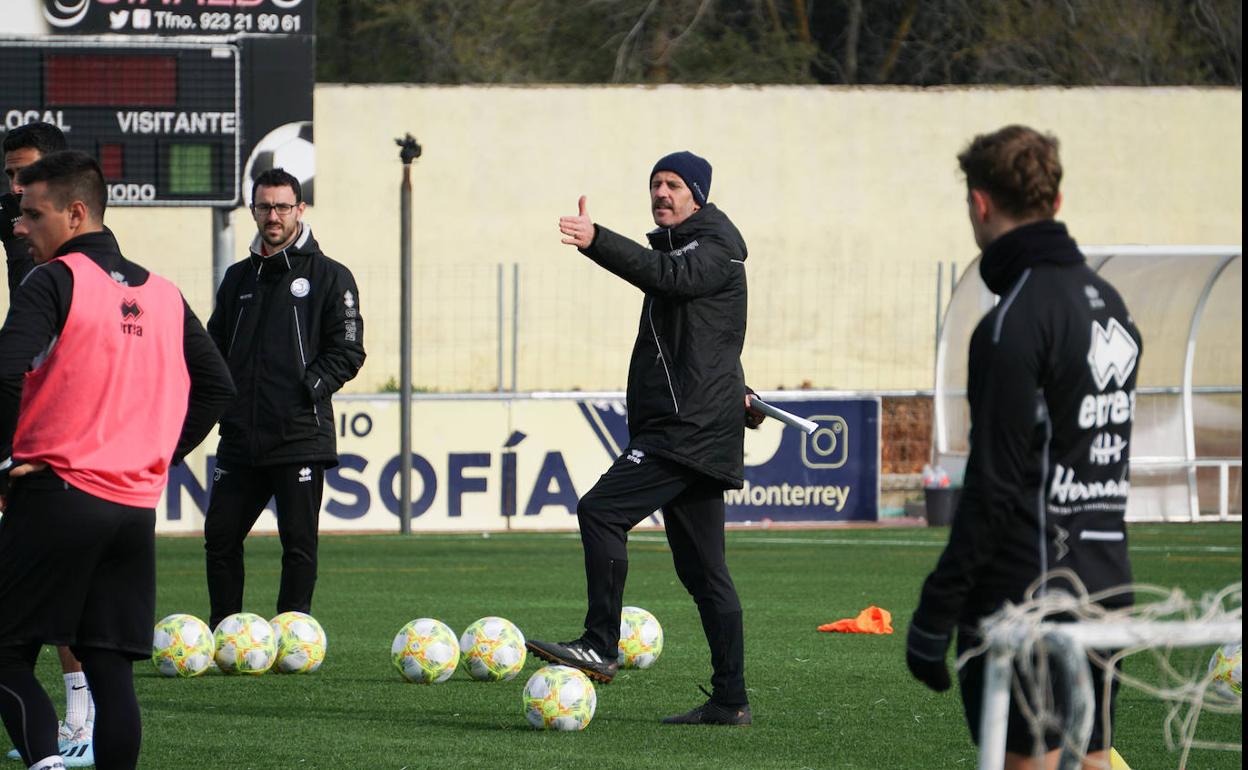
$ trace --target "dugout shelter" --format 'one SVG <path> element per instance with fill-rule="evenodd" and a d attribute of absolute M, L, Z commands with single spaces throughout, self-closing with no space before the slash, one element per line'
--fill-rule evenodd
<path fill-rule="evenodd" d="M 1131 246 L 1083 247 L 1090 265 L 1121 292 L 1143 337 L 1131 450 L 1131 486 L 1127 516 L 1129 521 L 1179 521 L 1242 520 L 1242 246 Z M 969 341 L 976 325 L 997 300 L 981 280 L 977 257 L 959 279 L 947 307 L 938 340 L 935 371 L 932 462 L 946 469 L 954 479 L 962 478 L 969 451 L 970 414 L 966 396 Z"/>

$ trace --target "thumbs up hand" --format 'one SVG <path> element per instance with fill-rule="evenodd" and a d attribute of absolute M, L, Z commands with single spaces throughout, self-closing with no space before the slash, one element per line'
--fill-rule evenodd
<path fill-rule="evenodd" d="M 592 244 L 595 234 L 595 227 L 587 212 L 586 196 L 580 196 L 578 203 L 578 215 L 561 217 L 559 221 L 560 233 L 566 236 L 561 242 L 565 244 L 573 245 L 579 248 L 586 248 Z"/>

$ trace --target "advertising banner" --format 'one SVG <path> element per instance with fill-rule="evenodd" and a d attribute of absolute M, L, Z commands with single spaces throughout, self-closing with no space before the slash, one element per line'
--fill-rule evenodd
<path fill-rule="evenodd" d="M 412 524 L 413 532 L 576 529 L 576 502 L 628 446 L 623 397 L 590 400 L 571 397 L 499 399 L 418 400 L 413 403 Z M 782 401 L 781 407 L 818 422 L 821 428 L 809 437 L 772 419 L 746 435 L 746 482 L 743 489 L 726 491 L 728 521 L 826 521 L 875 520 L 879 496 L 879 399 Z M 339 397 L 334 400 L 340 465 L 327 472 L 320 531 L 397 531 L 399 506 L 399 401 L 392 397 Z M 215 435 L 170 473 L 169 489 L 157 513 L 159 533 L 201 532 L 215 466 Z M 253 531 L 276 532 L 272 502 Z"/>
<path fill-rule="evenodd" d="M 46 23 L 46 31 L 57 34 L 180 35 L 213 35 L 254 33 L 281 34 L 315 34 L 315 0 L 143 0 L 42 0 L 42 21 Z M 6 0 L 15 4 L 21 0 Z"/>

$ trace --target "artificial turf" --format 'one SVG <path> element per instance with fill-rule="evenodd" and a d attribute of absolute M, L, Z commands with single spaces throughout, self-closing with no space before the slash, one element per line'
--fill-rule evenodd
<path fill-rule="evenodd" d="M 904 635 L 922 580 L 936 560 L 947 529 L 891 529 L 729 532 L 729 561 L 745 610 L 747 679 L 755 720 L 749 729 L 659 725 L 659 718 L 700 704 L 709 675 L 706 647 L 695 608 L 674 574 L 661 532 L 634 533 L 625 603 L 647 608 L 663 623 L 666 641 L 661 659 L 647 671 L 622 671 L 611 685 L 599 685 L 597 716 L 581 733 L 542 733 L 528 728 L 519 705 L 524 681 L 539 665 L 531 656 L 521 675 L 505 683 L 477 683 L 461 671 L 441 685 L 403 683 L 390 661 L 389 644 L 405 622 L 421 616 L 437 617 L 459 632 L 480 616 L 509 617 L 529 637 L 552 640 L 577 637 L 585 608 L 580 544 L 575 534 L 322 536 L 314 613 L 326 629 L 330 652 L 321 670 L 311 675 L 227 676 L 215 673 L 188 680 L 161 678 L 146 661 L 135 665 L 136 680 L 144 721 L 142 768 L 721 768 L 972 768 L 977 763 L 956 692 L 935 695 L 911 679 L 903 663 Z M 1242 579 L 1242 536 L 1239 524 L 1135 525 L 1129 531 L 1137 580 L 1181 588 L 1192 596 Z M 158 613 L 207 614 L 202 542 L 194 537 L 158 540 Z M 1127 690 L 1120 699 L 1117 746 L 1135 770 L 1179 765 L 1162 741 L 1165 711 L 1150 697 Z M 266 617 L 273 616 L 281 551 L 276 537 L 249 539 L 246 608 Z M 818 624 L 854 615 L 871 603 L 890 610 L 897 632 L 887 637 L 818 633 Z M 1204 715 L 1200 737 L 1239 743 L 1242 735 L 1240 717 Z M 1198 750 L 1187 764 L 1193 768 L 1239 768 L 1242 755 Z M 59 707 L 63 692 L 53 650 L 44 650 L 39 674 Z"/>

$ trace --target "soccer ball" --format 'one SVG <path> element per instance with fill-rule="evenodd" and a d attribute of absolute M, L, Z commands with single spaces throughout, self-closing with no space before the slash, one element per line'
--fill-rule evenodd
<path fill-rule="evenodd" d="M 214 633 L 216 646 L 215 659 L 219 668 L 226 673 L 237 673 L 257 675 L 265 673 L 273 665 L 277 651 L 277 638 L 272 628 L 265 619 L 253 613 L 241 612 L 226 617 L 218 625 Z"/>
<path fill-rule="evenodd" d="M 252 188 L 256 179 L 264 172 L 274 168 L 282 168 L 299 180 L 304 201 L 312 202 L 313 196 L 313 184 L 315 172 L 315 154 L 312 123 L 305 121 L 284 124 L 267 133 L 254 147 L 244 167 L 244 202 L 249 208 L 252 202 Z"/>
<path fill-rule="evenodd" d="M 394 638 L 391 650 L 393 663 L 407 681 L 425 684 L 441 683 L 451 677 L 459 663 L 459 648 L 455 633 L 445 624 L 433 618 L 420 618 L 407 623 Z"/>
<path fill-rule="evenodd" d="M 1242 643 L 1231 643 L 1223 646 L 1214 652 L 1209 662 L 1208 671 L 1211 677 L 1214 690 L 1220 695 L 1229 700 L 1238 700 L 1242 697 L 1241 661 L 1242 657 Z"/>
<path fill-rule="evenodd" d="M 152 660 L 159 673 L 168 677 L 194 677 L 207 670 L 213 658 L 215 648 L 212 630 L 204 622 L 193 615 L 176 613 L 165 617 L 155 625 L 152 649 Z"/>
<path fill-rule="evenodd" d="M 627 606 L 622 609 L 620 635 L 618 646 L 620 665 L 625 668 L 647 669 L 654 664 L 663 651 L 663 629 L 653 614 L 642 608 Z"/>
<path fill-rule="evenodd" d="M 490 616 L 480 619 L 470 625 L 460 638 L 461 662 L 467 666 L 468 673 L 475 679 L 481 681 L 506 681 L 515 677 L 523 667 L 526 659 L 525 637 L 514 624 L 503 618 Z"/>
<path fill-rule="evenodd" d="M 295 611 L 289 611 L 278 615 L 269 622 L 277 641 L 277 654 L 274 669 L 281 673 L 310 673 L 318 670 L 325 658 L 327 650 L 327 639 L 324 631 L 319 622 L 309 615 Z"/>
<path fill-rule="evenodd" d="M 553 729 L 563 731 L 583 730 L 590 722 L 596 710 L 596 692 L 588 677 L 579 670 L 568 666 L 552 665 L 541 668 L 528 679 L 523 692 L 523 702 L 526 719 L 535 729 Z"/>

